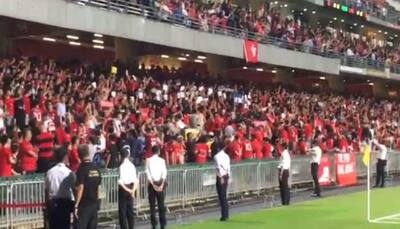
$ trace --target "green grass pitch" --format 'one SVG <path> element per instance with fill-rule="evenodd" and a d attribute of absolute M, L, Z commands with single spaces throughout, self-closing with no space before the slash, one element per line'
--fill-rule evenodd
<path fill-rule="evenodd" d="M 350 194 L 324 198 L 316 200 L 312 200 L 294 204 L 288 207 L 280 207 L 258 211 L 245 213 L 237 215 L 233 215 L 228 222 L 218 222 L 218 215 L 215 219 L 188 225 L 175 226 L 174 229 L 218 229 L 222 228 L 237 229 L 258 229 L 265 228 L 300 229 L 373 229 L 400 228 L 400 218 L 396 219 L 390 219 L 390 221 L 398 224 L 379 224 L 367 222 L 367 191 Z M 384 189 L 374 189 L 371 193 L 371 215 L 373 219 L 400 213 L 400 187 L 393 187 Z"/>

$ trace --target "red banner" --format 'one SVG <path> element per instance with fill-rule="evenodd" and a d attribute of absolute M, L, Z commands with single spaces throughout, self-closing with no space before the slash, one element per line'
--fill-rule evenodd
<path fill-rule="evenodd" d="M 353 185 L 357 183 L 356 166 L 356 164 L 355 155 L 351 153 L 341 153 L 339 154 L 335 154 L 335 161 L 336 177 L 336 181 L 338 186 L 346 186 Z"/>
<path fill-rule="evenodd" d="M 245 58 L 247 63 L 257 63 L 258 61 L 258 42 L 256 41 L 244 40 L 243 46 L 244 54 Z"/>
<path fill-rule="evenodd" d="M 323 155 L 321 158 L 319 166 L 318 176 L 320 185 L 323 186 L 328 186 L 332 184 L 331 165 L 330 156 L 328 155 Z"/>

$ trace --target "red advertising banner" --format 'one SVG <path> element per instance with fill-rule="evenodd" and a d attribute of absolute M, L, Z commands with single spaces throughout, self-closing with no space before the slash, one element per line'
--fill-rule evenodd
<path fill-rule="evenodd" d="M 355 155 L 351 153 L 342 153 L 338 154 L 335 154 L 335 159 L 336 181 L 338 186 L 346 186 L 353 185 L 357 183 L 356 166 L 356 164 Z"/>
<path fill-rule="evenodd" d="M 256 41 L 244 40 L 243 47 L 245 59 L 247 63 L 257 63 L 258 61 L 258 42 Z"/>
<path fill-rule="evenodd" d="M 332 184 L 331 165 L 330 156 L 328 155 L 322 155 L 319 166 L 318 176 L 320 185 L 323 186 L 328 186 Z"/>

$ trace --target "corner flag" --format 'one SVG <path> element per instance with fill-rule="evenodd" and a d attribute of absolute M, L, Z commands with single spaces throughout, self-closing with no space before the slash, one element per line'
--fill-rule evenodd
<path fill-rule="evenodd" d="M 363 151 L 363 159 L 362 159 L 365 166 L 369 166 L 368 165 L 370 159 L 371 147 L 369 144 L 365 144 Z"/>

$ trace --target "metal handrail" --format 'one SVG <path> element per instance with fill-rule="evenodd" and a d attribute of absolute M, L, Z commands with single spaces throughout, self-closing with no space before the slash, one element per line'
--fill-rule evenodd
<path fill-rule="evenodd" d="M 269 35 L 263 35 L 244 29 L 227 26 L 215 25 L 208 22 L 204 23 L 196 18 L 192 18 L 188 16 L 169 14 L 159 6 L 149 7 L 135 3 L 131 0 L 68 0 L 77 3 L 100 8 L 106 10 L 122 13 L 143 16 L 149 19 L 197 30 L 210 33 L 224 35 L 242 39 L 255 40 L 262 44 L 271 45 L 286 49 L 325 57 L 329 58 L 340 59 L 342 65 L 376 70 L 381 71 L 385 71 L 385 63 L 382 61 L 359 57 L 351 56 L 352 57 L 347 56 L 342 53 L 337 53 L 330 50 L 324 50 L 308 46 L 302 43 L 289 42 L 283 38 L 280 38 Z M 390 66 L 390 71 L 396 73 L 400 73 L 400 65 L 395 64 Z"/>

